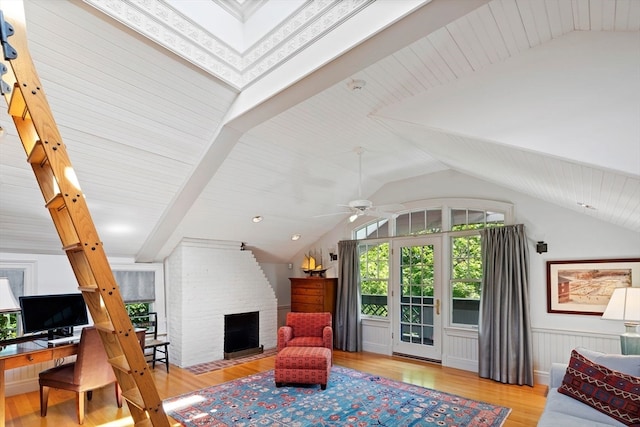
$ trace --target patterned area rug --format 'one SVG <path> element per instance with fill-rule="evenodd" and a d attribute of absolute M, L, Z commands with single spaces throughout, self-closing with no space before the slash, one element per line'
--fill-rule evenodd
<path fill-rule="evenodd" d="M 199 426 L 292 426 L 299 427 L 322 426 L 448 426 L 501 427 L 512 409 L 480 402 L 441 392 L 364 373 L 338 366 L 333 366 L 326 390 L 322 391 L 319 386 L 295 386 L 275 387 L 273 370 L 164 400 L 165 412 L 186 427 Z"/>
<path fill-rule="evenodd" d="M 263 353 L 226 360 L 221 360 L 203 363 L 183 368 L 190 372 L 197 375 L 240 364 L 266 357 L 272 356 L 276 354 L 276 348 L 263 350 Z"/>

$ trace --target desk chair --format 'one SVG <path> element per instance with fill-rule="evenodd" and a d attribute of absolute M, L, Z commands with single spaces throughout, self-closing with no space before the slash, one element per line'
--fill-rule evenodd
<path fill-rule="evenodd" d="M 169 370 L 169 352 L 168 348 L 170 341 L 158 339 L 158 331 L 157 312 L 148 312 L 149 319 L 145 342 L 145 356 L 148 362 L 152 363 L 152 368 L 155 369 L 155 362 L 164 363 L 168 374 Z"/>
<path fill-rule="evenodd" d="M 79 424 L 83 424 L 85 413 L 85 393 L 88 401 L 92 399 L 92 390 L 100 388 L 115 382 L 116 399 L 118 407 L 122 407 L 122 398 L 121 389 L 117 382 L 112 368 L 107 359 L 107 355 L 97 330 L 93 327 L 86 327 L 82 331 L 78 347 L 77 358 L 75 362 L 56 367 L 40 372 L 39 376 L 40 402 L 41 416 L 45 417 L 47 413 L 49 391 L 51 387 L 59 389 L 74 391 L 76 395 L 76 411 Z"/>

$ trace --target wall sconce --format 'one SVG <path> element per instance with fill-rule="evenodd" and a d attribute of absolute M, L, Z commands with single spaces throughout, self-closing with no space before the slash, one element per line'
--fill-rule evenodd
<path fill-rule="evenodd" d="M 332 261 L 336 261 L 338 259 L 338 255 L 335 253 L 331 252 L 329 253 L 330 257 L 331 262 Z"/>
<path fill-rule="evenodd" d="M 536 245 L 536 252 L 540 254 L 548 252 L 547 251 L 547 243 L 546 243 L 543 241 L 538 241 Z"/>

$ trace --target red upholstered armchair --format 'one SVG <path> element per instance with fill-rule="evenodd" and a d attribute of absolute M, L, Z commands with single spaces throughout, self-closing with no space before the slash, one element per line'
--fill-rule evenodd
<path fill-rule="evenodd" d="M 332 317 L 331 313 L 327 312 L 316 313 L 296 312 L 288 312 L 286 320 L 286 325 L 279 328 L 277 340 L 277 352 L 286 347 L 325 347 L 332 351 L 333 348 L 333 340 Z"/>

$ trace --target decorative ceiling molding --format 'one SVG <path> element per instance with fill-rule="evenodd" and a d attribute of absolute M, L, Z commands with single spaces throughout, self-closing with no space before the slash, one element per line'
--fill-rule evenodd
<path fill-rule="evenodd" d="M 307 2 L 265 36 L 243 53 L 237 51 L 186 16 L 178 12 L 162 0 L 83 0 L 88 4 L 120 22 L 236 88 L 240 90 L 277 67 L 374 2 L 376 0 L 346 0 L 337 2 L 333 0 L 319 0 Z"/>
<path fill-rule="evenodd" d="M 258 10 L 267 3 L 268 0 L 254 0 L 241 2 L 237 0 L 211 0 L 216 4 L 240 21 L 244 23 Z"/>

